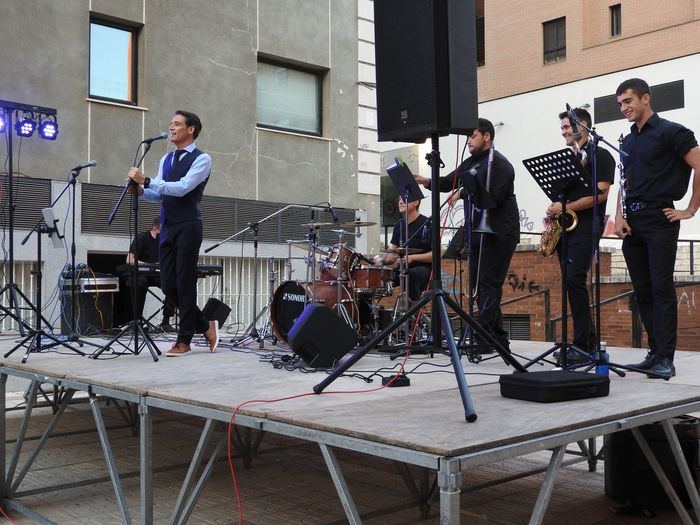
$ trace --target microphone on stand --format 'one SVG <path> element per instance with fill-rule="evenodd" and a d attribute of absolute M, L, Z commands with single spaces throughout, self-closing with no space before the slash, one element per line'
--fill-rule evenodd
<path fill-rule="evenodd" d="M 335 223 L 339 222 L 339 220 L 332 206 L 328 205 L 330 206 L 323 211 L 330 213 L 332 216 L 333 222 Z"/>
<path fill-rule="evenodd" d="M 150 144 L 155 141 L 165 139 L 168 137 L 168 132 L 164 131 L 152 137 L 147 138 L 141 141 L 142 144 Z"/>
<path fill-rule="evenodd" d="M 578 142 L 582 136 L 578 129 L 576 122 L 576 117 L 574 111 L 568 103 L 566 103 L 566 108 L 569 119 L 573 134 L 573 139 Z"/>
<path fill-rule="evenodd" d="M 97 164 L 95 160 L 91 160 L 91 161 L 85 164 L 76 166 L 70 170 L 70 174 L 75 174 L 79 173 L 82 169 L 96 166 L 96 164 Z"/>

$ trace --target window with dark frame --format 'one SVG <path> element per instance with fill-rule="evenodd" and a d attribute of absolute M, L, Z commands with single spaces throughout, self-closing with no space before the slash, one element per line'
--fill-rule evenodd
<path fill-rule="evenodd" d="M 566 17 L 560 18 L 543 23 L 543 40 L 544 62 L 546 64 L 557 62 L 566 58 Z"/>
<path fill-rule="evenodd" d="M 111 20 L 105 20 L 98 18 L 91 18 L 89 36 L 90 40 L 89 49 L 89 78 L 88 91 L 89 97 L 99 99 L 135 105 L 137 101 L 137 48 L 138 26 L 134 24 L 122 23 Z"/>
<path fill-rule="evenodd" d="M 618 4 L 610 6 L 611 36 L 617 36 L 621 35 L 622 28 L 621 27 L 621 4 Z"/>
<path fill-rule="evenodd" d="M 259 61 L 257 75 L 257 122 L 258 126 L 272 129 L 276 129 L 320 136 L 322 132 L 321 125 L 321 92 L 322 72 L 300 68 L 277 62 Z"/>
<path fill-rule="evenodd" d="M 485 29 L 484 6 L 484 0 L 476 0 L 476 18 L 475 22 L 476 34 L 476 48 L 477 66 L 481 67 L 485 65 Z"/>

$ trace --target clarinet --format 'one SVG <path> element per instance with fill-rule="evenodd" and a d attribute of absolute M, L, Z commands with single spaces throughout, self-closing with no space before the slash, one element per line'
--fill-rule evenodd
<path fill-rule="evenodd" d="M 627 218 L 626 207 L 626 193 L 627 187 L 626 171 L 622 159 L 622 154 L 620 154 L 618 166 L 620 182 L 620 204 L 622 216 L 625 220 Z M 622 151 L 622 144 L 624 139 L 623 134 L 620 134 L 618 141 L 620 151 Z"/>

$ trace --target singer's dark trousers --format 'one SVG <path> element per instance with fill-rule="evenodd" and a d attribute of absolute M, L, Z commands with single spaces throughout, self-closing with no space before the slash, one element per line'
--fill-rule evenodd
<path fill-rule="evenodd" d="M 571 342 L 578 348 L 587 352 L 593 349 L 595 341 L 595 335 L 591 315 L 589 297 L 587 286 L 587 275 L 592 263 L 592 235 L 578 233 L 567 237 L 567 254 L 566 277 L 565 281 L 570 312 L 573 323 L 573 338 Z M 562 242 L 557 243 L 557 251 L 560 263 L 562 263 Z M 585 227 L 579 224 L 578 228 Z"/>
<path fill-rule="evenodd" d="M 505 281 L 512 256 L 518 243 L 517 239 L 502 235 L 491 235 L 483 234 L 483 243 L 472 245 L 472 251 L 470 257 L 470 280 L 477 291 L 476 298 L 479 312 L 478 319 L 483 328 L 490 332 L 505 348 L 509 348 L 508 332 L 503 328 L 502 314 L 500 305 L 502 297 L 502 289 Z M 477 268 L 480 260 L 480 267 L 477 280 Z"/>
<path fill-rule="evenodd" d="M 165 222 L 161 227 L 159 254 L 161 270 L 161 286 L 164 294 L 172 299 L 177 305 L 180 312 L 180 321 L 177 338 L 177 342 L 189 344 L 195 333 L 202 333 L 208 329 L 208 321 L 196 304 L 197 292 L 197 282 L 196 269 L 203 233 L 201 220 L 172 223 Z"/>
<path fill-rule="evenodd" d="M 659 358 L 666 358 L 673 360 L 676 346 L 677 334 L 677 300 L 673 278 L 680 222 L 670 223 L 659 208 L 646 208 L 636 212 L 628 212 L 627 221 L 631 228 L 632 234 L 624 239 L 622 248 L 632 282 L 641 318 L 647 333 L 651 352 Z"/>

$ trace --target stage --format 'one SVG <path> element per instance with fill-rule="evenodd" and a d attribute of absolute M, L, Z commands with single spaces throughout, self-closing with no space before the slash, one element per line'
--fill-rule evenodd
<path fill-rule="evenodd" d="M 668 382 L 649 379 L 636 373 L 622 379 L 612 373 L 609 397 L 543 405 L 500 397 L 497 375 L 510 372 L 499 357 L 475 365 L 462 358 L 478 418 L 475 423 L 467 423 L 448 357 L 415 355 L 406 364 L 411 379 L 411 387 L 365 392 L 382 384 L 378 376 L 369 384 L 355 377 L 340 377 L 325 393 L 277 402 L 251 403 L 241 407 L 236 418 L 237 426 L 299 439 L 318 444 L 349 522 L 361 523 L 361 517 L 333 449 L 342 449 L 418 467 L 437 474 L 441 523 L 460 523 L 460 490 L 473 468 L 551 448 L 551 459 L 531 516 L 531 523 L 542 523 L 568 444 L 583 449 L 594 469 L 596 450 L 591 438 L 700 410 L 700 355 L 684 351 L 676 356 L 677 377 Z M 251 400 L 272 400 L 310 392 L 324 374 L 277 369 L 264 359 L 276 348 L 233 350 L 222 348 L 212 355 L 200 346 L 189 356 L 152 361 L 148 352 L 101 360 L 51 353 L 31 354 L 27 363 L 21 365 L 19 352 L 2 361 L 0 373 L 29 380 L 35 389 L 43 382 L 58 387 L 57 422 L 74 392 L 87 393 L 112 481 L 116 500 L 112 503 L 125 523 L 130 523 L 138 511 L 141 524 L 161 522 L 154 517 L 153 462 L 152 415 L 154 408 L 204 419 L 202 433 L 170 517 L 174 523 L 186 522 L 218 457 L 226 454 L 224 427 L 236 406 Z M 119 469 L 103 421 L 103 397 L 127 402 L 138 408 L 140 455 L 140 493 L 139 510 L 128 507 L 118 475 Z M 35 459 L 25 455 L 32 447 L 23 440 L 32 414 L 30 409 L 18 429 L 19 444 L 26 447 L 21 461 L 13 456 L 15 446 L 7 447 L 10 470 L 4 496 L 11 508 L 22 509 L 22 478 Z M 383 354 L 368 354 L 350 370 L 366 377 L 379 369 L 398 365 Z M 239 432 L 233 449 L 250 459 L 259 445 L 259 432 Z M 642 358 L 642 350 L 610 348 L 611 361 L 629 362 Z M 513 342 L 513 351 L 532 357 L 548 347 L 545 343 Z M 205 445 L 216 435 L 213 454 L 207 454 Z M 427 501 L 432 497 L 428 487 L 418 495 Z M 241 488 L 247 492 L 264 489 L 249 486 Z M 12 346 L 7 340 L 2 342 L 4 352 Z M 162 341 L 159 348 L 166 350 L 170 343 Z M 199 479 L 198 465 L 206 463 Z M 533 366 L 531 370 L 552 368 Z"/>

